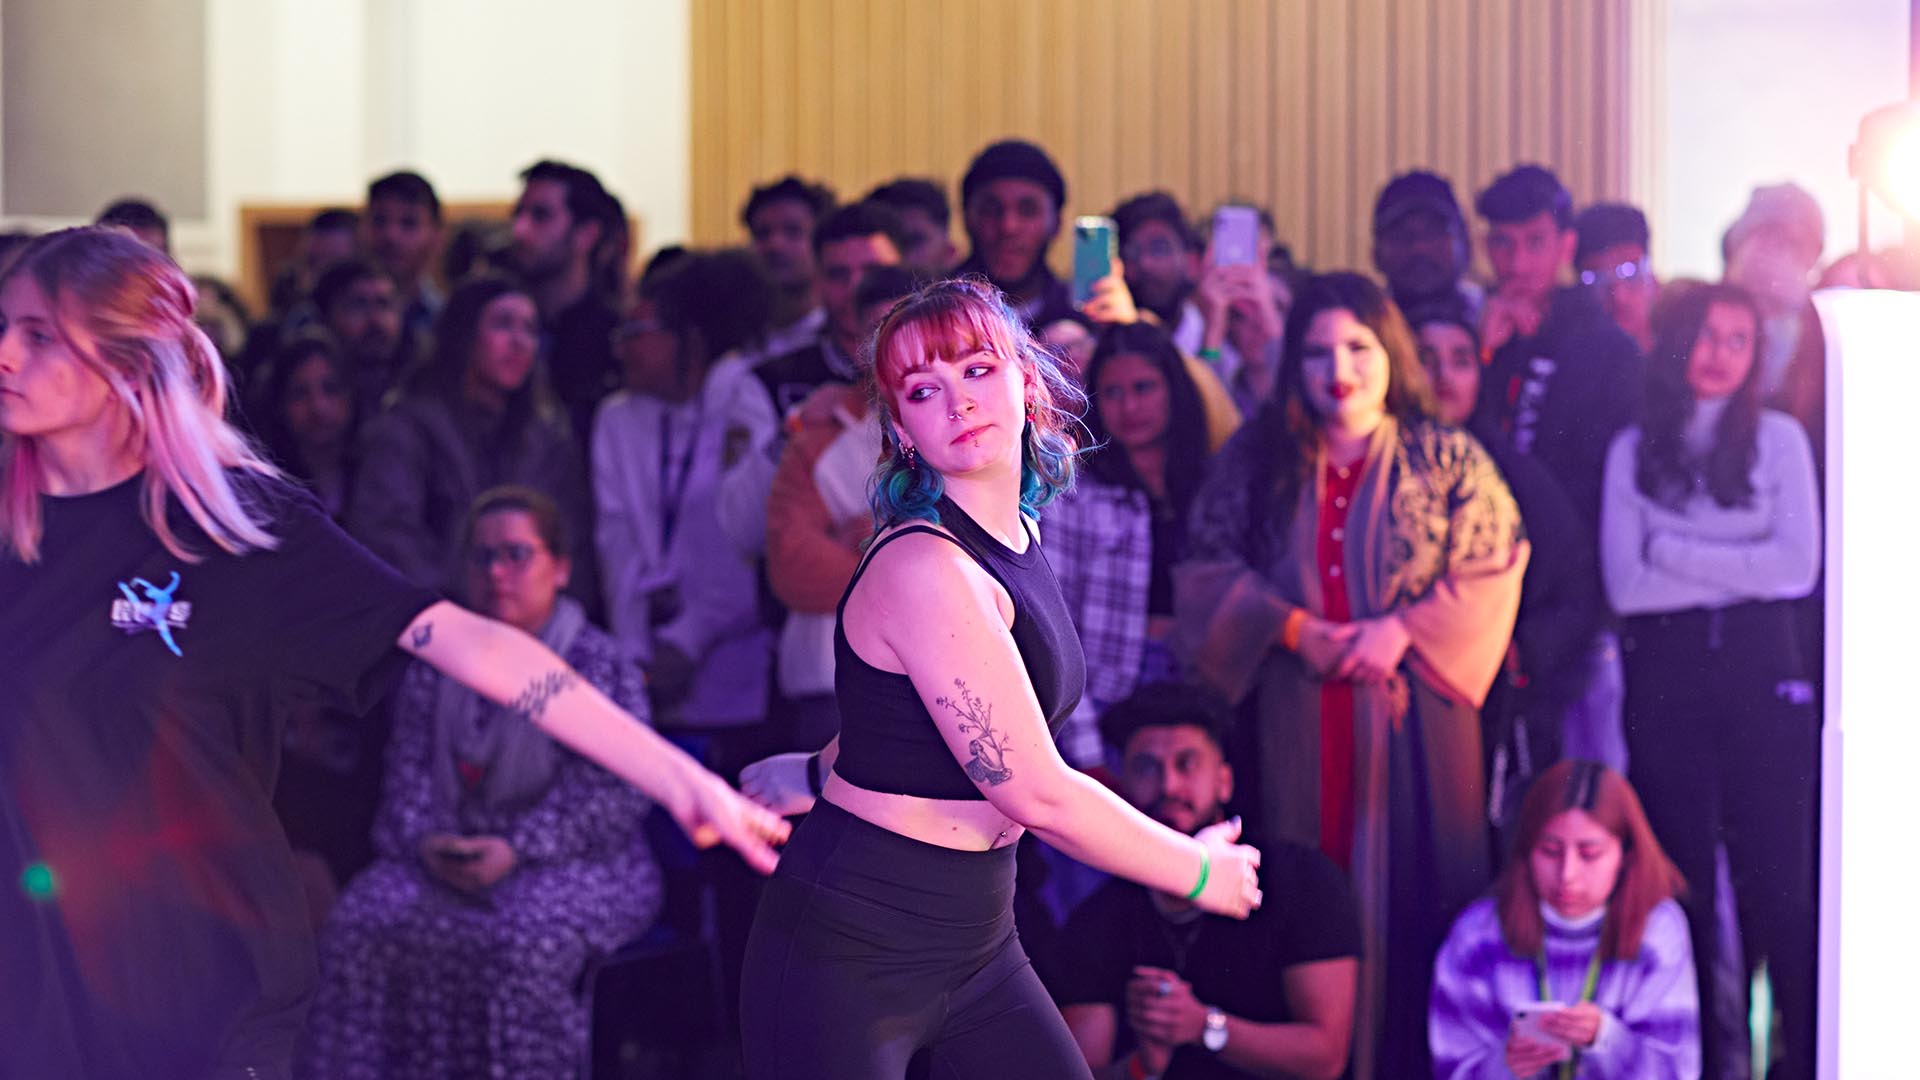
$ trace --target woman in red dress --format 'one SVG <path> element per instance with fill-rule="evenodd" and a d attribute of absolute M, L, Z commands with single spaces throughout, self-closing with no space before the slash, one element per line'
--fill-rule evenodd
<path fill-rule="evenodd" d="M 1432 957 L 1453 916 L 1488 884 L 1489 862 L 1478 711 L 1508 646 L 1527 555 L 1517 508 L 1495 466 L 1472 436 L 1431 419 L 1431 396 L 1407 322 L 1376 285 L 1355 273 L 1312 278 L 1288 315 L 1279 395 L 1223 448 L 1193 509 L 1188 562 L 1176 572 L 1177 644 L 1194 674 L 1251 711 L 1236 749 L 1251 829 L 1318 847 L 1353 874 L 1367 940 L 1356 1029 L 1356 1077 L 1426 1075 L 1424 1012 Z"/>

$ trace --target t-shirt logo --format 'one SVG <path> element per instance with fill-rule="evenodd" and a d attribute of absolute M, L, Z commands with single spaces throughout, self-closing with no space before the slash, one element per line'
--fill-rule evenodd
<path fill-rule="evenodd" d="M 182 581 L 178 572 L 170 572 L 170 581 L 163 590 L 140 577 L 135 577 L 129 582 L 117 583 L 123 598 L 114 600 L 110 612 L 111 624 L 129 634 L 147 630 L 157 631 L 169 651 L 178 658 L 183 655 L 173 635 L 173 631 L 187 626 L 192 610 L 191 602 L 175 600 L 173 596 Z"/>
<path fill-rule="evenodd" d="M 1534 357 L 1528 362 L 1526 375 L 1521 379 L 1515 395 L 1515 407 L 1512 429 L 1514 448 L 1521 454 L 1533 454 L 1541 412 L 1557 367 L 1556 363 L 1551 357 Z"/>

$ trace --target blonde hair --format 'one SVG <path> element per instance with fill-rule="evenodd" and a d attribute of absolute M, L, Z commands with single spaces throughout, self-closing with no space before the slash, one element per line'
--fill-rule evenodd
<path fill-rule="evenodd" d="M 170 495 L 215 545 L 233 555 L 276 546 L 260 510 L 236 482 L 236 473 L 272 477 L 280 475 L 243 434 L 224 419 L 230 384 L 217 349 L 193 320 L 197 293 L 187 275 L 164 255 L 117 228 L 87 227 L 57 231 L 31 241 L 0 279 L 0 288 L 17 277 L 32 281 L 46 297 L 57 334 L 79 362 L 103 378 L 128 418 L 129 435 L 144 469 L 141 503 L 143 518 L 169 552 L 187 562 L 199 560 L 167 524 L 167 502 Z M 0 543 L 26 563 L 37 562 L 42 531 L 41 497 L 47 485 L 35 438 L 0 434 Z"/>

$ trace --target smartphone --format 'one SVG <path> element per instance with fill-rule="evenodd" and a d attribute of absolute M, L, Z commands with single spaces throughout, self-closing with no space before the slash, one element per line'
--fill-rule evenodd
<path fill-rule="evenodd" d="M 1116 254 L 1116 228 L 1112 219 L 1104 216 L 1083 216 L 1076 219 L 1074 230 L 1072 298 L 1076 307 L 1083 305 L 1091 298 L 1093 285 L 1111 273 Z"/>
<path fill-rule="evenodd" d="M 1249 265 L 1262 263 L 1260 249 L 1260 225 L 1258 213 L 1253 207 L 1238 205 L 1226 205 L 1216 210 L 1213 218 L 1211 240 L 1212 260 L 1215 265 Z"/>
<path fill-rule="evenodd" d="M 1544 1016 L 1561 1011 L 1568 1006 L 1555 1002 L 1531 1002 L 1517 1005 L 1514 1009 L 1513 1029 L 1515 1033 L 1535 1042 L 1550 1046 L 1571 1047 L 1569 1041 L 1544 1029 L 1540 1023 Z"/>

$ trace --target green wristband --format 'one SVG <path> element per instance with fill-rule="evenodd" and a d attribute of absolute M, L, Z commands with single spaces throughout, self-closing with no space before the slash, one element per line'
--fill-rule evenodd
<path fill-rule="evenodd" d="M 1197 357 L 1204 361 L 1218 361 L 1222 359 L 1222 349 L 1217 348 L 1203 348 L 1198 351 Z"/>
<path fill-rule="evenodd" d="M 1202 865 L 1197 882 L 1185 899 L 1191 901 L 1196 901 L 1202 893 L 1207 883 L 1210 872 L 1210 852 L 1204 846 L 1202 850 L 1203 858 Z"/>

